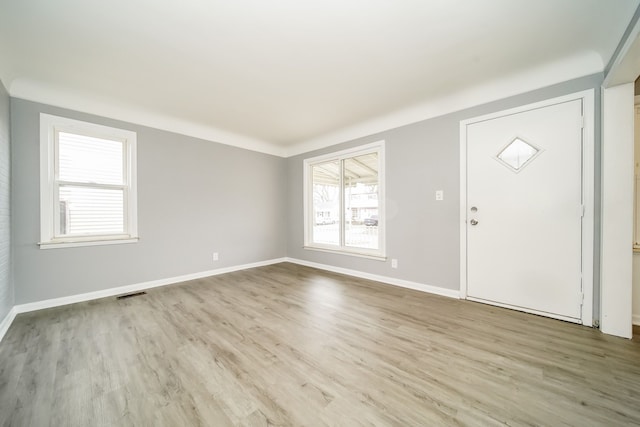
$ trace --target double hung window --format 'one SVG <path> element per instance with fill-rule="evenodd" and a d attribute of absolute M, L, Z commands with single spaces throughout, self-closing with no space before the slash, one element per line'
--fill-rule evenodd
<path fill-rule="evenodd" d="M 136 133 L 124 130 L 45 114 L 41 115 L 41 248 L 133 242 L 137 239 L 136 188 Z"/>

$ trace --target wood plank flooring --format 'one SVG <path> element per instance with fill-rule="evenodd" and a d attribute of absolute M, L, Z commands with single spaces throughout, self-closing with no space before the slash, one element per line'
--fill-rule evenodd
<path fill-rule="evenodd" d="M 489 426 L 595 426 L 640 425 L 640 342 L 602 335 L 598 330 L 490 306 L 445 298 L 285 263 L 149 290 L 146 295 L 120 300 L 111 298 L 19 315 L 0 344 L 0 426 L 441 426 L 450 425 Z"/>

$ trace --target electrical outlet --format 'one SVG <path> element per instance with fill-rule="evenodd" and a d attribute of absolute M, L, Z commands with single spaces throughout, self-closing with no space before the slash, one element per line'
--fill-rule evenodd
<path fill-rule="evenodd" d="M 391 262 L 391 267 L 395 269 L 399 268 L 398 267 L 398 260 L 396 259 L 392 259 Z"/>
<path fill-rule="evenodd" d="M 437 190 L 435 193 L 435 200 L 438 201 L 442 201 L 443 199 L 443 190 Z"/>
<path fill-rule="evenodd" d="M 219 260 L 219 256 L 218 252 L 214 252 L 213 255 L 213 261 L 217 261 Z"/>

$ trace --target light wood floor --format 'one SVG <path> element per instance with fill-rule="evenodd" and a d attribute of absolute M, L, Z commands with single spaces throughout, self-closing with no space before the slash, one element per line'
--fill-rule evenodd
<path fill-rule="evenodd" d="M 640 425 L 640 343 L 603 335 L 597 330 L 504 309 L 445 298 L 285 263 L 149 290 L 147 295 L 121 300 L 111 298 L 19 315 L 0 345 L 0 425 L 19 426 L 190 426 L 277 425 L 286 426 L 389 426 L 492 425 L 595 426 Z"/>

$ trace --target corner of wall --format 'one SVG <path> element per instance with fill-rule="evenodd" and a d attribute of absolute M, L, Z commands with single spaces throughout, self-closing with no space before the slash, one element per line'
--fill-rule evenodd
<path fill-rule="evenodd" d="M 12 320 L 11 315 L 15 302 L 15 292 L 12 271 L 12 252 L 11 211 L 12 207 L 11 198 L 11 130 L 10 97 L 2 81 L 0 81 L 0 208 L 0 325 L 0 338 L 4 333 L 3 328 Z"/>

